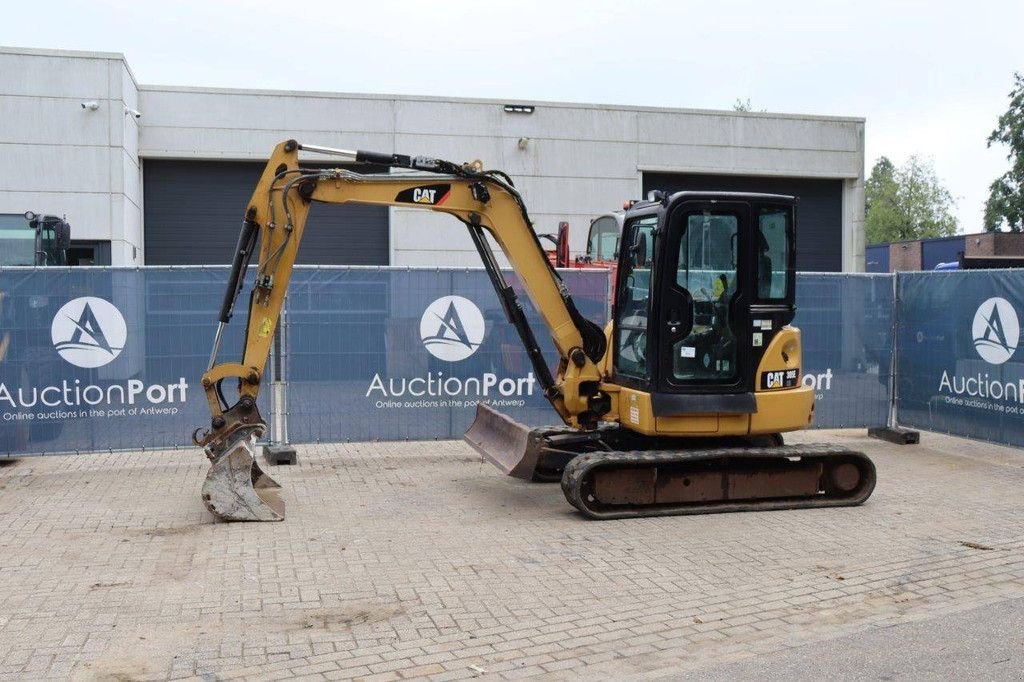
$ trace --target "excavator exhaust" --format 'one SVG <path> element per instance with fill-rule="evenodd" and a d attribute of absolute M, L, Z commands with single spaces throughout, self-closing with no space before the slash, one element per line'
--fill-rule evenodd
<path fill-rule="evenodd" d="M 260 468 L 256 460 L 255 434 L 238 441 L 218 456 L 212 457 L 213 463 L 202 486 L 201 497 L 206 508 L 217 518 L 224 521 L 282 521 L 285 517 L 284 503 L 280 496 L 280 485 Z"/>

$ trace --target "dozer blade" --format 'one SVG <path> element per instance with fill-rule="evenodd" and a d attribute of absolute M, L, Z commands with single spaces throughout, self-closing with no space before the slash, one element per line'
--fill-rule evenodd
<path fill-rule="evenodd" d="M 202 499 L 208 510 L 219 519 L 226 521 L 282 521 L 285 515 L 284 504 L 279 492 L 281 486 L 260 469 L 256 461 L 254 438 L 242 438 L 215 460 L 207 475 L 202 488 Z"/>
<path fill-rule="evenodd" d="M 511 476 L 527 480 L 533 479 L 540 451 L 534 439 L 530 439 L 531 429 L 515 421 L 485 404 L 479 403 L 477 409 L 476 419 L 463 436 L 467 443 L 504 473 Z"/>

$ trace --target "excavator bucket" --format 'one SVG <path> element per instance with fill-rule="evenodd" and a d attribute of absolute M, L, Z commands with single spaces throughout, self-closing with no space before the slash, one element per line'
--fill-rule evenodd
<path fill-rule="evenodd" d="M 284 521 L 284 503 L 280 496 L 280 485 L 260 469 L 256 461 L 254 439 L 241 439 L 215 460 L 207 475 L 202 488 L 202 499 L 208 510 L 215 516 L 224 521 Z"/>
<path fill-rule="evenodd" d="M 481 402 L 477 408 L 476 419 L 464 435 L 467 443 L 504 473 L 511 476 L 527 480 L 533 480 L 540 452 L 535 439 L 531 438 L 531 429 Z"/>

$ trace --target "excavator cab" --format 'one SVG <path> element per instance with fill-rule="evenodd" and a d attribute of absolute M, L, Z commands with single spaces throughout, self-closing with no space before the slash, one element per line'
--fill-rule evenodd
<path fill-rule="evenodd" d="M 793 234 L 795 199 L 774 195 L 682 192 L 657 203 L 642 204 L 627 213 L 622 242 L 631 245 L 621 254 L 613 333 L 613 382 L 648 392 L 674 412 L 747 410 L 754 408 L 755 372 L 774 333 L 789 323 L 795 315 Z"/>

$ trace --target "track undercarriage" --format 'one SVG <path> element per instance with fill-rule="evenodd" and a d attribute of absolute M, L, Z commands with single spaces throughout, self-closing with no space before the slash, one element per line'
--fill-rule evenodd
<path fill-rule="evenodd" d="M 827 444 L 782 445 L 782 435 L 718 438 L 651 438 L 614 426 L 583 433 L 562 427 L 531 429 L 482 404 L 475 421 L 464 437 L 470 445 L 508 475 L 535 481 L 560 481 L 566 499 L 586 517 L 600 519 L 861 505 L 872 494 L 876 479 L 875 466 L 863 453 Z"/>

